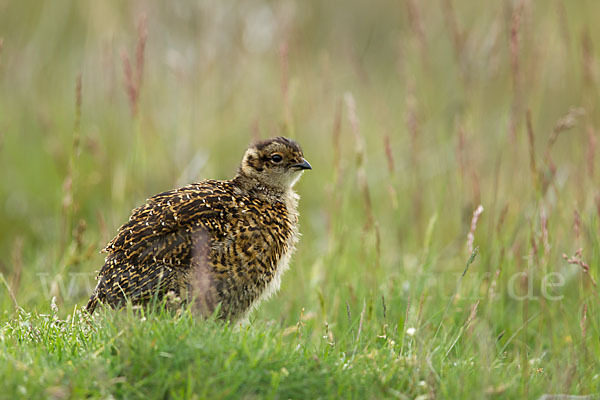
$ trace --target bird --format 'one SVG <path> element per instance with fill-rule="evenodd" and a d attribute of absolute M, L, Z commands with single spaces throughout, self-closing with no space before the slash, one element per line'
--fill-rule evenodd
<path fill-rule="evenodd" d="M 135 306 L 148 306 L 169 298 L 192 304 L 195 311 L 202 315 L 217 313 L 218 318 L 232 321 L 247 320 L 249 314 L 261 302 L 279 290 L 282 275 L 289 267 L 289 263 L 299 238 L 298 194 L 294 190 L 294 186 L 304 171 L 313 169 L 296 141 L 283 137 L 275 137 L 250 144 L 245 152 L 236 174 L 231 180 L 205 180 L 151 196 L 143 205 L 134 209 L 128 221 L 119 228 L 116 235 L 102 251 L 107 253 L 104 263 L 97 276 L 97 283 L 86 306 L 88 313 L 93 314 L 99 304 L 114 308 L 122 308 L 129 302 Z"/>

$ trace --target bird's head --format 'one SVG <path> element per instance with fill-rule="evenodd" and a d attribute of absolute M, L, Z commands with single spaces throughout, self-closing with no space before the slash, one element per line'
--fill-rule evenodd
<path fill-rule="evenodd" d="M 292 187 L 300 177 L 303 171 L 312 168 L 308 162 L 304 157 L 302 150 L 298 143 L 290 139 L 283 137 L 276 137 L 255 143 L 248 148 L 241 163 L 239 174 L 256 181 L 262 185 L 282 191 Z"/>

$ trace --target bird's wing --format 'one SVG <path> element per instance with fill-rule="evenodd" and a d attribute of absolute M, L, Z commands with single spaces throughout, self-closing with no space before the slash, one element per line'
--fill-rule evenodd
<path fill-rule="evenodd" d="M 127 247 L 132 253 L 140 247 L 144 247 L 144 241 L 182 229 L 189 232 L 199 225 L 205 224 L 205 229 L 211 230 L 220 228 L 210 222 L 220 217 L 228 208 L 235 207 L 234 200 L 225 184 L 218 181 L 205 181 L 158 194 L 148 199 L 145 204 L 133 210 L 128 222 L 120 227 L 116 236 L 108 244 L 104 250 L 109 253 Z"/>
<path fill-rule="evenodd" d="M 120 227 L 116 236 L 104 249 L 108 253 L 105 263 L 100 272 L 101 279 L 97 292 L 110 303 L 121 301 L 126 297 L 136 300 L 144 299 L 174 284 L 174 280 L 189 268 L 193 257 L 207 256 L 209 240 L 223 230 L 222 221 L 236 209 L 235 200 L 227 183 L 216 181 L 204 181 L 200 183 L 161 193 L 148 199 L 145 204 L 133 210 L 129 221 Z"/>

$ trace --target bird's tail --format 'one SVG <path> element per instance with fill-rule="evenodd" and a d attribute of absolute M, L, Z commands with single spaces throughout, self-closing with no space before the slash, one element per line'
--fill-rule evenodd
<path fill-rule="evenodd" d="M 96 308 L 100 301 L 100 295 L 101 291 L 100 289 L 103 282 L 102 276 L 98 278 L 98 283 L 94 289 L 86 306 L 86 310 L 89 314 L 93 314 Z"/>
<path fill-rule="evenodd" d="M 87 304 L 85 309 L 89 314 L 93 314 L 99 302 L 98 297 L 96 292 L 94 292 L 91 296 Z"/>

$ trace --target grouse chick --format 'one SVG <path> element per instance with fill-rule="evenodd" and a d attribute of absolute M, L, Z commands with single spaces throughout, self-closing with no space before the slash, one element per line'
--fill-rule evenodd
<path fill-rule="evenodd" d="M 301 147 L 294 141 L 281 136 L 256 143 L 247 149 L 237 173 L 233 179 L 224 181 L 207 180 L 155 195 L 133 211 L 128 222 L 120 227 L 116 236 L 104 249 L 108 254 L 97 278 L 98 282 L 85 308 L 92 314 L 99 302 L 116 308 L 122 306 L 129 300 L 135 305 L 145 305 L 170 293 L 186 301 L 192 301 L 202 315 L 210 314 L 220 305 L 219 316 L 224 319 L 236 320 L 245 317 L 260 301 L 278 290 L 282 274 L 286 269 L 299 237 L 297 203 L 299 197 L 292 189 L 304 170 L 313 169 L 304 158 Z"/>

